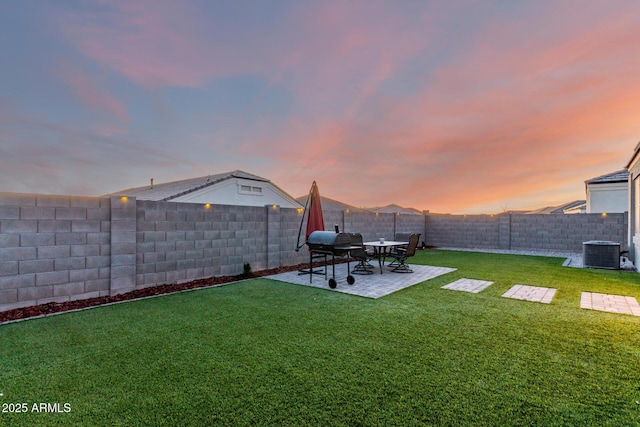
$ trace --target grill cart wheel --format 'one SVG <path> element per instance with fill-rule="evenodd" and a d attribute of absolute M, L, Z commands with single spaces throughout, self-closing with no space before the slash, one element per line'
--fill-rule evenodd
<path fill-rule="evenodd" d="M 334 278 L 330 278 L 328 282 L 328 284 L 331 289 L 335 289 L 337 287 L 337 283 L 335 279 Z"/>
<path fill-rule="evenodd" d="M 355 280 L 355 279 L 352 275 L 348 275 L 347 278 L 347 283 L 350 285 L 354 284 Z"/>

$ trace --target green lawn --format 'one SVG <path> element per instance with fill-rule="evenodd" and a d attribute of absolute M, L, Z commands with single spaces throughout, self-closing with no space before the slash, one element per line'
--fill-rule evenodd
<path fill-rule="evenodd" d="M 265 425 L 318 426 L 396 425 L 507 426 L 512 425 L 621 426 L 640 425 L 640 317 L 579 309 L 580 290 L 640 297 L 640 275 L 626 272 L 561 268 L 562 259 L 443 251 L 422 251 L 414 259 L 415 263 L 456 267 L 456 271 L 377 300 L 263 279 L 254 279 L 230 285 L 114 305 L 0 326 L 0 402 L 7 411 L 13 404 L 27 403 L 28 413 L 0 413 L 0 426 L 65 425 L 117 426 Z M 551 305 L 501 298 L 502 294 L 515 283 L 558 288 Z M 444 290 L 439 287 L 461 277 L 489 280 L 496 282 L 479 294 Z M 70 413 L 32 413 L 33 403 L 69 403 Z"/>

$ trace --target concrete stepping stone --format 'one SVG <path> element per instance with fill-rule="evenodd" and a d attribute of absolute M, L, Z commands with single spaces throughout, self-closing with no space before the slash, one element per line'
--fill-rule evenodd
<path fill-rule="evenodd" d="M 549 304 L 552 300 L 557 290 L 553 288 L 539 287 L 516 284 L 501 296 L 503 297 Z"/>
<path fill-rule="evenodd" d="M 636 298 L 628 296 L 624 296 L 586 292 L 581 292 L 580 307 L 586 309 L 587 309 L 624 314 L 628 314 L 636 316 L 640 316 L 640 306 Z"/>
<path fill-rule="evenodd" d="M 462 278 L 460 279 L 441 287 L 444 289 L 469 292 L 474 293 L 478 293 L 494 283 L 490 281 L 479 280 L 473 279 Z"/>

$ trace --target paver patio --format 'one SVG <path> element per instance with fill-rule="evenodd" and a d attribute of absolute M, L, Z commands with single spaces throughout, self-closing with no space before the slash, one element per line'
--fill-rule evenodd
<path fill-rule="evenodd" d="M 425 281 L 456 270 L 455 268 L 415 265 L 411 265 L 412 273 L 394 273 L 385 269 L 384 274 L 380 274 L 377 268 L 372 275 L 353 275 L 356 282 L 352 285 L 347 284 L 347 263 L 335 265 L 337 285 L 336 289 L 330 289 L 323 275 L 313 275 L 313 283 L 309 283 L 309 274 L 300 275 L 296 272 L 290 272 L 269 276 L 268 278 L 284 282 L 330 290 L 355 295 L 376 299 Z M 328 278 L 332 276 L 331 266 L 328 266 Z M 350 263 L 352 269 L 355 263 Z"/>
<path fill-rule="evenodd" d="M 587 309 L 639 316 L 640 316 L 640 306 L 635 297 L 585 292 L 581 292 L 580 307 Z"/>
<path fill-rule="evenodd" d="M 539 287 L 516 284 L 501 296 L 503 297 L 549 304 L 552 300 L 557 290 L 553 288 Z"/>
<path fill-rule="evenodd" d="M 444 289 L 462 291 L 474 293 L 478 293 L 494 283 L 490 281 L 462 278 L 460 279 L 441 287 Z"/>

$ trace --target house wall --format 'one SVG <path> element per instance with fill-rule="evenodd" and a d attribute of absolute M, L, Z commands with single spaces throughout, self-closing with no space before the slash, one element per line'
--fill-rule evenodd
<path fill-rule="evenodd" d="M 254 271 L 299 264 L 308 261 L 307 247 L 296 250 L 303 211 L 271 205 L 263 207 L 144 201 L 133 198 L 99 198 L 0 193 L 0 311 L 39 304 L 119 294 L 146 287 L 169 283 L 179 283 L 213 276 L 242 274 L 244 263 L 249 263 Z M 361 232 L 365 240 L 393 239 L 396 233 L 420 233 L 424 242 L 432 246 L 568 250 L 581 252 L 583 240 L 611 240 L 620 242 L 626 247 L 627 214 L 543 215 L 403 215 L 366 212 L 324 211 L 326 230 L 333 230 L 336 223 L 342 232 Z M 301 242 L 307 227 L 303 221 Z M 635 234 L 633 242 L 637 245 L 640 240 Z"/>
<path fill-rule="evenodd" d="M 596 183 L 587 185 L 587 213 L 620 213 L 629 211 L 628 199 L 629 197 L 628 183 L 624 182 L 622 183 Z"/>
<path fill-rule="evenodd" d="M 194 203 L 222 203 L 232 205 L 263 207 L 268 204 L 276 205 L 287 208 L 297 208 L 301 206 L 277 188 L 272 183 L 245 179 L 236 178 L 229 179 L 186 195 L 172 199 L 173 202 Z M 252 191 L 241 191 L 242 185 L 253 188 L 260 188 L 262 192 Z"/>
<path fill-rule="evenodd" d="M 640 161 L 635 155 L 628 167 L 629 173 L 629 224 L 628 233 L 630 258 L 633 260 L 637 270 L 640 269 Z"/>

